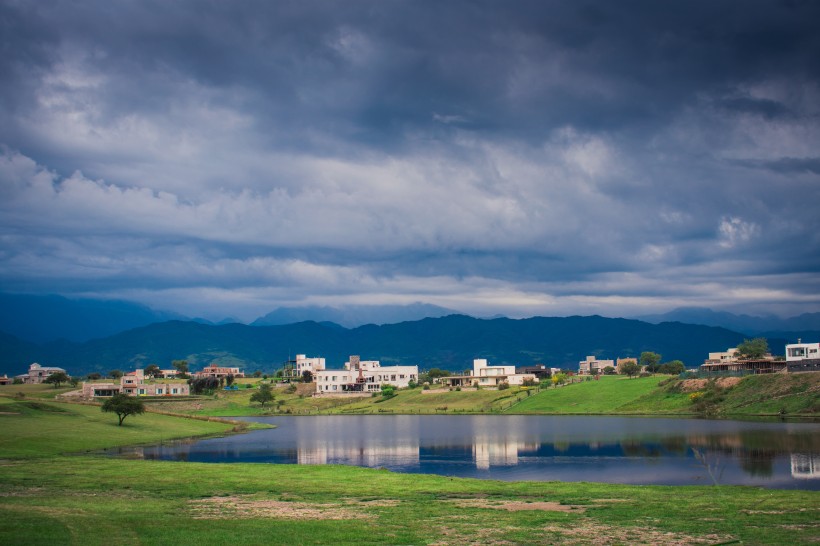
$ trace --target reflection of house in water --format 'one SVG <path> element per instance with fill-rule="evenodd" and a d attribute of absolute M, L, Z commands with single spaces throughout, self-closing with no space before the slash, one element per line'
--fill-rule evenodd
<path fill-rule="evenodd" d="M 791 456 L 791 477 L 805 479 L 820 478 L 820 455 L 812 454 L 793 453 Z"/>
<path fill-rule="evenodd" d="M 513 466 L 518 464 L 520 452 L 534 452 L 538 450 L 539 444 L 535 443 L 527 443 L 508 440 L 495 441 L 485 438 L 476 438 L 473 448 L 473 455 L 477 469 L 487 470 L 492 466 Z"/>
<path fill-rule="evenodd" d="M 367 445 L 356 447 L 352 447 L 340 445 L 328 445 L 304 447 L 301 441 L 297 451 L 298 464 L 316 465 L 325 464 L 343 464 L 372 467 L 389 465 L 398 463 L 405 464 L 418 464 L 420 459 L 419 454 L 419 445 Z"/>

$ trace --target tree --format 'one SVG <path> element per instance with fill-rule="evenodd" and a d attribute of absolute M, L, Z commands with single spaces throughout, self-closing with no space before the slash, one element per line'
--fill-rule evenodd
<path fill-rule="evenodd" d="M 636 375 L 640 372 L 640 368 L 639 364 L 631 360 L 621 365 L 621 372 L 631 378 Z"/>
<path fill-rule="evenodd" d="M 660 373 L 674 375 L 679 375 L 685 371 L 685 366 L 683 362 L 679 360 L 674 360 L 660 365 L 659 370 Z"/>
<path fill-rule="evenodd" d="M 145 412 L 145 407 L 143 401 L 137 398 L 122 394 L 115 394 L 104 402 L 101 408 L 102 412 L 115 412 L 119 419 L 119 425 L 120 427 L 127 416 L 141 414 Z"/>
<path fill-rule="evenodd" d="M 96 372 L 92 372 L 92 373 L 87 374 L 86 379 L 90 381 L 97 380 L 101 379 L 102 378 L 101 374 Z"/>
<path fill-rule="evenodd" d="M 303 383 L 312 383 L 313 381 L 313 375 L 311 371 L 310 370 L 306 370 L 304 371 L 303 371 L 301 379 Z"/>
<path fill-rule="evenodd" d="M 259 386 L 259 390 L 251 395 L 250 400 L 252 402 L 256 402 L 260 403 L 263 408 L 267 402 L 273 401 L 275 397 L 269 384 L 263 384 Z"/>
<path fill-rule="evenodd" d="M 259 378 L 262 376 L 262 372 L 261 370 L 257 370 L 253 372 L 253 377 L 258 378 Z"/>
<path fill-rule="evenodd" d="M 178 373 L 178 377 L 184 378 L 188 377 L 189 368 L 187 360 L 172 360 L 172 366 L 176 369 Z"/>
<path fill-rule="evenodd" d="M 144 370 L 144 375 L 154 377 L 161 375 L 161 371 L 158 365 L 154 364 L 149 364 Z"/>
<path fill-rule="evenodd" d="M 606 375 L 614 375 L 616 372 L 615 368 L 611 366 L 607 366 L 603 368 L 603 374 Z"/>
<path fill-rule="evenodd" d="M 110 372 L 109 372 L 108 376 L 113 379 L 118 379 L 122 377 L 123 376 L 123 372 L 119 369 L 115 369 Z"/>
<path fill-rule="evenodd" d="M 737 348 L 737 353 L 740 358 L 751 358 L 749 359 L 761 358 L 769 353 L 767 339 L 763 337 L 759 337 L 750 340 L 746 339 L 743 343 L 739 344 Z"/>
<path fill-rule="evenodd" d="M 213 377 L 201 377 L 203 378 L 189 379 L 188 382 L 191 388 L 191 394 L 201 394 L 206 392 L 211 393 L 217 388 L 219 387 L 219 381 Z"/>
<path fill-rule="evenodd" d="M 56 372 L 49 375 L 44 381 L 44 383 L 53 384 L 55 388 L 58 388 L 60 384 L 70 382 L 70 377 L 64 372 Z"/>
<path fill-rule="evenodd" d="M 233 374 L 229 374 L 225 377 L 225 381 L 228 386 L 230 386 L 234 383 L 235 377 Z"/>
<path fill-rule="evenodd" d="M 661 355 L 653 352 L 646 351 L 641 353 L 640 359 L 639 361 L 641 366 L 645 367 L 646 371 L 652 373 L 656 372 L 659 365 L 661 359 Z"/>

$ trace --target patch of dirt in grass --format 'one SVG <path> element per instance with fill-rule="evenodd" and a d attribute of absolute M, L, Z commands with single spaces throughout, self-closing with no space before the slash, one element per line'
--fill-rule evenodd
<path fill-rule="evenodd" d="M 719 388 L 723 388 L 725 389 L 733 387 L 740 383 L 743 379 L 740 377 L 723 377 L 716 380 L 716 384 Z"/>
<path fill-rule="evenodd" d="M 194 519 L 254 519 L 271 518 L 275 519 L 324 520 L 373 519 L 374 515 L 341 504 L 325 504 L 258 499 L 236 496 L 212 497 L 188 502 Z"/>
<path fill-rule="evenodd" d="M 347 504 L 364 507 L 394 507 L 399 505 L 401 501 L 397 499 L 353 499 L 347 498 L 343 499 Z"/>
<path fill-rule="evenodd" d="M 709 380 L 703 379 L 688 379 L 681 381 L 680 386 L 681 391 L 686 392 L 693 392 L 701 390 L 705 388 Z"/>
<path fill-rule="evenodd" d="M 547 501 L 537 501 L 533 502 L 513 501 L 481 499 L 460 499 L 449 501 L 457 506 L 463 508 L 480 508 L 511 511 L 533 510 L 538 511 L 573 512 L 580 513 L 584 512 L 586 507 L 573 505 L 563 505 L 557 502 Z"/>
<path fill-rule="evenodd" d="M 508 546 L 516 543 L 505 540 L 497 536 L 502 532 L 515 530 L 514 528 L 484 527 L 477 525 L 465 525 L 460 528 L 454 528 L 446 526 L 438 528 L 438 538 L 435 542 L 431 542 L 429 546 L 451 546 L 468 544 L 473 545 L 477 544 L 495 546 Z"/>
<path fill-rule="evenodd" d="M 6 491 L 0 491 L 0 497 L 24 497 L 37 495 L 42 493 L 46 489 L 42 487 L 31 487 L 29 488 L 16 488 Z"/>
<path fill-rule="evenodd" d="M 542 529 L 550 534 L 557 534 L 561 544 L 572 545 L 584 545 L 588 544 L 605 545 L 627 544 L 634 545 L 638 544 L 672 546 L 681 546 L 695 544 L 713 544 L 731 541 L 735 537 L 710 534 L 697 537 L 683 534 L 661 531 L 657 529 L 642 527 L 621 527 L 598 524 L 591 522 L 576 521 L 570 526 L 565 527 L 554 525 L 547 526 Z"/>

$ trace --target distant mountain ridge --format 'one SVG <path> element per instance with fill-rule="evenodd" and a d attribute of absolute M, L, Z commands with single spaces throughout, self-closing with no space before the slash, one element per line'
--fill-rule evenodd
<path fill-rule="evenodd" d="M 654 324 L 673 321 L 691 324 L 698 324 L 721 327 L 749 335 L 757 335 L 765 333 L 778 332 L 788 333 L 799 332 L 815 332 L 820 331 L 820 313 L 807 313 L 797 316 L 784 319 L 771 315 L 760 316 L 740 315 L 722 311 L 715 311 L 707 308 L 691 307 L 682 307 L 663 314 L 637 316 L 635 319 L 649 322 Z"/>
<path fill-rule="evenodd" d="M 176 313 L 157 311 L 137 303 L 122 301 L 90 299 L 70 299 L 56 295 L 21 295 L 0 293 L 0 330 L 14 336 L 28 341 L 41 343 L 62 339 L 77 342 L 106 337 L 123 331 L 153 323 L 188 318 Z"/>
<path fill-rule="evenodd" d="M 379 325 L 441 317 L 457 313 L 457 311 L 429 304 L 417 302 L 409 305 L 347 305 L 342 308 L 326 306 L 281 307 L 252 322 L 251 326 L 268 326 L 292 324 L 298 322 L 311 321 L 320 322 L 331 322 L 347 328 L 353 328 L 368 324 L 375 324 Z"/>
<path fill-rule="evenodd" d="M 424 369 L 435 367 L 456 371 L 471 368 L 473 358 L 488 358 L 491 363 L 523 365 L 541 363 L 554 367 L 577 369 L 579 361 L 592 354 L 600 358 L 637 357 L 643 350 L 661 353 L 664 361 L 679 359 L 691 367 L 700 365 L 709 352 L 736 346 L 746 336 L 723 328 L 669 322 L 655 325 L 635 320 L 599 317 L 536 317 L 528 319 L 476 319 L 461 314 L 386 325 L 367 325 L 351 329 L 311 321 L 279 326 L 250 326 L 241 324 L 211 325 L 188 321 L 172 321 L 147 325 L 106 338 L 77 343 L 62 341 L 43 344 L 32 344 L 7 335 L 0 335 L 1 373 L 15 375 L 23 372 L 31 362 L 64 367 L 72 374 L 132 369 L 154 363 L 165 366 L 175 359 L 188 359 L 193 371 L 212 362 L 243 367 L 248 373 L 258 369 L 270 373 L 298 353 L 326 357 L 329 368 L 340 368 L 351 353 L 386 364 L 417 364 Z M 771 347 L 782 355 L 785 340 L 770 339 Z"/>

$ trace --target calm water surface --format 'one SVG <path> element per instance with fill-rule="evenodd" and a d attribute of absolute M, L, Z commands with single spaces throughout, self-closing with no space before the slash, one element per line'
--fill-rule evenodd
<path fill-rule="evenodd" d="M 505 480 L 582 481 L 633 484 L 743 484 L 770 488 L 820 490 L 820 423 L 722 421 L 652 418 L 549 416 L 321 416 L 244 418 L 248 420 L 273 424 L 278 428 L 227 437 L 133 449 L 129 453 L 149 459 L 180 460 L 203 462 L 245 462 L 291 464 L 340 464 L 385 468 L 395 471 Z"/>

